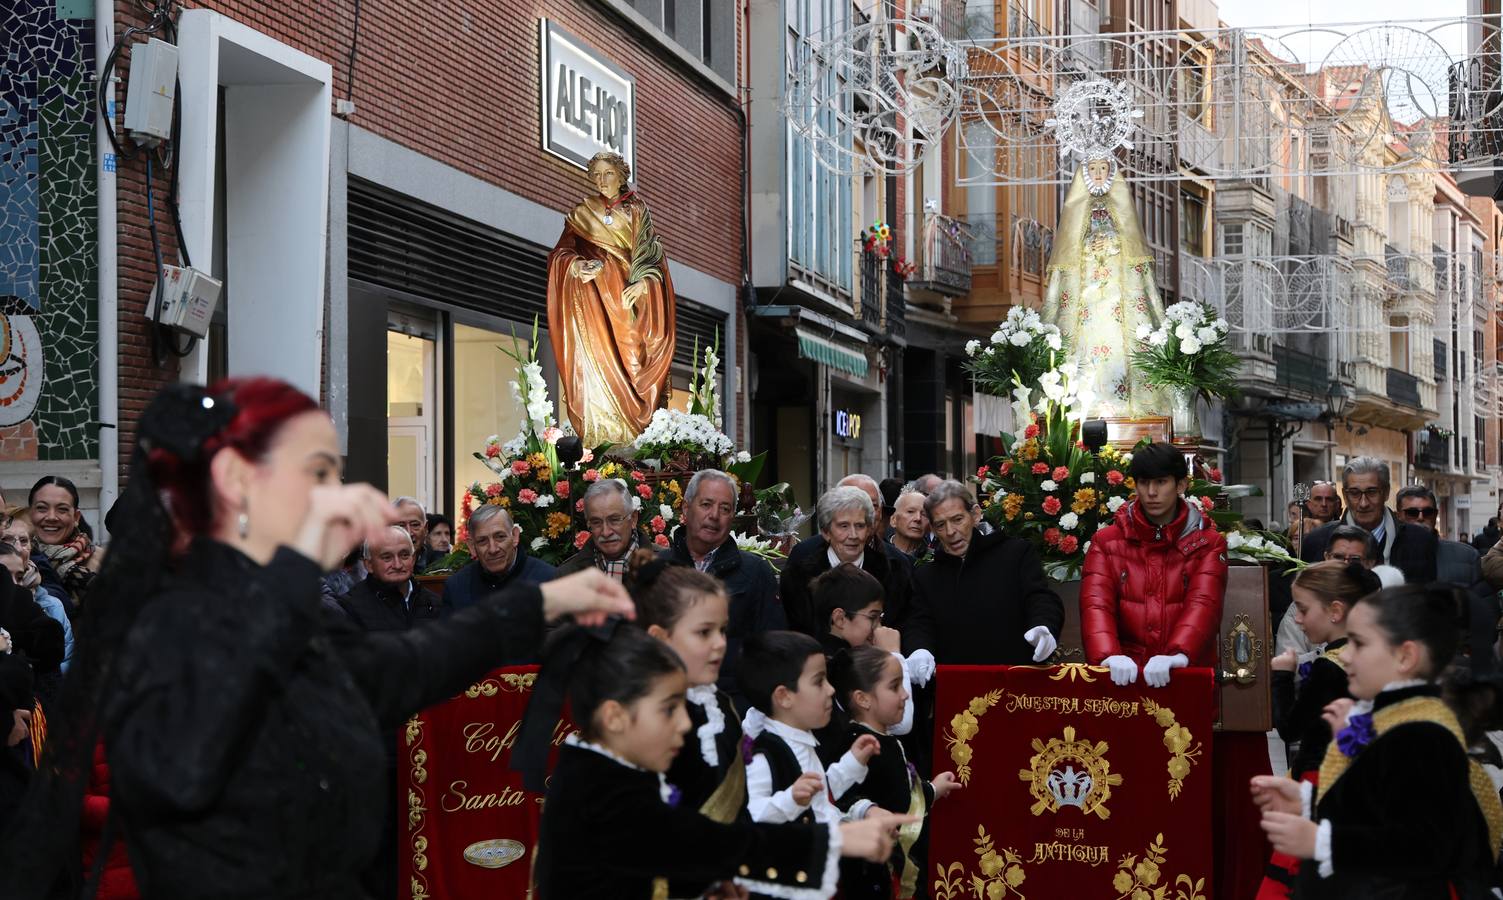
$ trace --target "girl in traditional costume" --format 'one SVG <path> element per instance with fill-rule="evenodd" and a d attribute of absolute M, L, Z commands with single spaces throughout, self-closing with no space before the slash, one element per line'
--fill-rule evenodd
<path fill-rule="evenodd" d="M 869 760 L 867 776 L 835 801 L 842 810 L 857 811 L 864 805 L 913 816 L 917 820 L 902 827 L 891 859 L 883 866 L 853 859 L 842 863 L 841 896 L 854 900 L 865 898 L 914 898 L 922 878 L 927 842 L 927 817 L 935 801 L 959 787 L 952 772 L 939 773 L 931 782 L 920 778 L 891 729 L 903 720 L 909 704 L 908 680 L 900 657 L 870 645 L 860 645 L 837 653 L 830 665 L 830 677 L 838 700 L 851 717 L 843 740 L 836 749 L 843 752 L 864 736 L 875 736 L 881 750 Z"/>
<path fill-rule="evenodd" d="M 1409 585 L 1381 590 L 1358 601 L 1347 618 L 1348 643 L 1340 655 L 1354 701 L 1336 701 L 1326 711 L 1335 736 L 1320 766 L 1317 786 L 1268 776 L 1253 779 L 1253 797 L 1263 809 L 1263 828 L 1275 850 L 1303 859 L 1295 891 L 1296 898 L 1386 898 L 1451 900 L 1492 896 L 1503 833 L 1503 806 L 1485 770 L 1469 758 L 1466 734 L 1453 709 L 1441 700 L 1438 679 L 1454 657 L 1460 642 L 1463 602 L 1450 587 Z"/>
<path fill-rule="evenodd" d="M 1299 746 L 1292 760 L 1290 778 L 1314 784 L 1332 734 L 1322 714 L 1329 704 L 1349 696 L 1347 675 L 1338 657 L 1347 643 L 1346 616 L 1359 599 L 1382 588 L 1378 576 L 1361 565 L 1332 560 L 1313 565 L 1299 573 L 1291 584 L 1296 622 L 1313 646 L 1322 647 L 1311 660 L 1300 662 L 1294 650 L 1287 651 L 1272 660 L 1272 693 L 1274 725 L 1285 742 Z M 1278 900 L 1289 897 L 1300 861 L 1285 854 L 1274 854 L 1258 895 L 1259 900 Z"/>
<path fill-rule="evenodd" d="M 893 847 L 892 830 L 905 819 L 807 825 L 714 821 L 687 804 L 666 776 L 691 726 L 684 702 L 689 685 L 683 663 L 669 646 L 632 626 L 615 623 L 596 629 L 565 629 L 553 637 L 526 713 L 513 758 L 529 790 L 543 789 L 553 732 L 566 692 L 579 733 L 566 739 L 547 785 L 534 871 L 536 900 L 668 900 L 671 884 L 694 883 L 690 896 L 741 896 L 740 887 L 790 900 L 819 900 L 835 893 L 841 856 L 886 859 Z"/>

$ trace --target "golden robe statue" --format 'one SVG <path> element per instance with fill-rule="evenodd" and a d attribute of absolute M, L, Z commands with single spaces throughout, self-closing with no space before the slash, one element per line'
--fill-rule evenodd
<path fill-rule="evenodd" d="M 575 207 L 566 218 L 564 230 L 550 256 L 547 306 L 550 337 L 563 384 L 563 407 L 575 432 L 591 447 L 607 442 L 625 444 L 633 442 L 667 398 L 669 372 L 675 344 L 675 300 L 664 252 L 656 237 L 647 204 L 627 186 L 631 170 L 617 154 L 599 154 L 590 162 L 589 175 L 599 192 Z"/>
<path fill-rule="evenodd" d="M 1164 318 L 1164 307 L 1155 284 L 1152 253 L 1142 235 L 1137 214 L 1124 180 L 1114 175 L 1115 160 L 1099 158 L 1089 160 L 1083 173 L 1078 169 L 1067 194 L 1049 264 L 1042 319 L 1058 327 L 1069 343 L 1071 357 L 1080 367 L 1076 387 L 1089 387 L 1095 398 L 1087 416 L 1134 418 L 1165 413 L 1168 408 L 1158 391 L 1133 373 L 1130 354 L 1139 344 L 1137 333 L 1140 324 L 1156 328 Z"/>

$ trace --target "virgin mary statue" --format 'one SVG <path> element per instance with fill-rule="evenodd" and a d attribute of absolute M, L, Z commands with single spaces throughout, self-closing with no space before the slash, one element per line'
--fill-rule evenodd
<path fill-rule="evenodd" d="M 1137 215 L 1124 180 L 1117 176 L 1115 158 L 1099 150 L 1088 156 L 1083 170 L 1077 169 L 1064 205 L 1049 265 L 1042 319 L 1059 327 L 1079 368 L 1077 387 L 1089 387 L 1097 398 L 1089 416 L 1134 418 L 1162 413 L 1167 409 L 1158 392 L 1134 373 L 1130 358 L 1141 324 L 1156 328 L 1164 318 L 1164 307 L 1155 285 L 1152 254 L 1142 235 Z"/>
<path fill-rule="evenodd" d="M 629 187 L 630 167 L 619 154 L 601 153 L 592 158 L 587 171 L 597 193 L 577 205 L 566 217 L 564 230 L 548 259 L 548 320 L 550 336 L 564 388 L 563 405 L 573 430 L 591 447 L 606 443 L 631 444 L 647 425 L 654 411 L 666 402 L 669 372 L 675 343 L 675 299 L 664 252 L 657 238 L 647 204 Z"/>

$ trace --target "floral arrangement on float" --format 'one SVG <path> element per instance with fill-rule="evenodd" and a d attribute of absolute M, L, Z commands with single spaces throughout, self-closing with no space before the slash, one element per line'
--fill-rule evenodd
<path fill-rule="evenodd" d="M 1230 325 L 1207 305 L 1196 301 L 1180 301 L 1165 309 L 1165 320 L 1156 328 L 1141 324 L 1136 335 L 1140 346 L 1131 354 L 1132 365 L 1149 383 L 1167 390 L 1175 435 L 1199 435 L 1195 413 L 1195 403 L 1198 398 L 1227 398 L 1237 394 L 1236 379 L 1241 360 L 1225 345 Z"/>
<path fill-rule="evenodd" d="M 628 484 L 644 538 L 666 548 L 681 517 L 688 477 L 702 467 L 722 468 L 741 484 L 750 485 L 760 474 L 765 457 L 737 451 L 718 426 L 720 406 L 714 374 L 719 364 L 718 347 L 704 349 L 703 364 L 691 380 L 689 412 L 659 409 L 637 442 L 635 460 L 610 443 L 587 449 L 568 427 L 559 425 L 537 355 L 539 326 L 535 319 L 529 351 L 524 352 L 515 342 L 512 349 L 499 348 L 516 362 L 517 378 L 509 383 L 513 399 L 524 412 L 516 436 L 506 441 L 492 434 L 475 457 L 497 476 L 496 482 L 473 482 L 462 496 L 454 551 L 428 568 L 428 574 L 450 573 L 471 561 L 467 545 L 469 516 L 484 504 L 505 507 L 522 532 L 522 544 L 528 553 L 552 565 L 564 561 L 590 540 L 583 514 L 583 495 L 593 482 L 617 477 Z M 738 545 L 768 559 L 781 557 L 769 542 L 737 534 Z"/>

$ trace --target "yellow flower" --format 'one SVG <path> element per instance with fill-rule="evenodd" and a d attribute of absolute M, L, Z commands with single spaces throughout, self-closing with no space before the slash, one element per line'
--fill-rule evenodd
<path fill-rule="evenodd" d="M 951 731 L 959 741 L 968 741 L 979 732 L 979 723 L 975 716 L 968 711 L 955 714 L 951 721 Z"/>
<path fill-rule="evenodd" d="M 497 506 L 498 505 L 504 508 L 509 508 L 511 504 L 510 498 L 503 495 L 493 499 Z"/>
<path fill-rule="evenodd" d="M 1000 882 L 992 882 L 987 885 L 986 894 L 987 900 L 1002 900 L 1005 896 L 1005 886 Z"/>
<path fill-rule="evenodd" d="M 1088 488 L 1083 488 L 1076 491 L 1074 495 L 1074 500 L 1071 507 L 1072 511 L 1078 515 L 1084 515 L 1096 502 L 1096 493 L 1094 489 Z"/>
<path fill-rule="evenodd" d="M 989 878 L 995 877 L 1004 867 L 1004 860 L 993 850 L 989 850 L 980 857 L 979 864 L 983 875 Z"/>
<path fill-rule="evenodd" d="M 542 453 L 533 453 L 527 457 L 527 462 L 531 465 L 533 469 L 538 469 L 546 466 L 546 459 Z"/>
<path fill-rule="evenodd" d="M 1029 439 L 1024 442 L 1018 453 L 1019 457 L 1024 460 L 1031 462 L 1037 458 L 1039 454 L 1039 446 L 1036 439 Z"/>
<path fill-rule="evenodd" d="M 1124 894 L 1131 890 L 1134 884 L 1134 880 L 1131 874 L 1124 870 L 1118 872 L 1113 881 L 1113 888 L 1120 894 Z"/>
<path fill-rule="evenodd" d="M 1160 874 L 1158 866 L 1152 860 L 1145 858 L 1138 863 L 1134 871 L 1137 880 L 1146 886 L 1152 886 L 1158 881 Z"/>
<path fill-rule="evenodd" d="M 1139 888 L 1132 893 L 1132 900 L 1153 900 L 1151 895 L 1146 889 Z"/>
<path fill-rule="evenodd" d="M 1015 865 L 1008 868 L 1005 874 L 1005 880 L 1009 886 L 1015 888 L 1022 884 L 1025 879 L 1025 873 L 1020 866 Z"/>
<path fill-rule="evenodd" d="M 1177 780 L 1182 780 L 1189 774 L 1191 767 L 1189 760 L 1183 756 L 1176 755 L 1170 758 L 1167 768 L 1172 779 Z"/>
<path fill-rule="evenodd" d="M 1171 709 L 1164 707 L 1159 707 L 1155 715 L 1155 720 L 1160 727 L 1166 728 L 1175 723 L 1175 715 Z"/>
<path fill-rule="evenodd" d="M 1004 496 L 1002 503 L 1004 514 L 1007 520 L 1011 521 L 1016 518 L 1021 511 L 1024 500 L 1023 495 L 1010 493 Z"/>
<path fill-rule="evenodd" d="M 1129 475 L 1124 482 L 1124 487 L 1129 491 L 1135 491 L 1135 479 Z"/>
<path fill-rule="evenodd" d="M 1163 741 L 1166 748 L 1172 753 L 1179 754 L 1189 748 L 1192 738 L 1191 732 L 1182 725 L 1175 725 L 1166 731 Z"/>
<path fill-rule="evenodd" d="M 548 466 L 544 465 L 533 469 L 539 479 L 546 483 L 551 481 L 551 470 Z"/>
<path fill-rule="evenodd" d="M 969 744 L 961 743 L 955 745 L 951 751 L 951 759 L 959 766 L 963 766 L 968 765 L 973 756 L 973 751 Z"/>
<path fill-rule="evenodd" d="M 989 707 L 985 697 L 976 697 L 971 701 L 968 708 L 970 713 L 976 716 L 982 715 Z"/>

